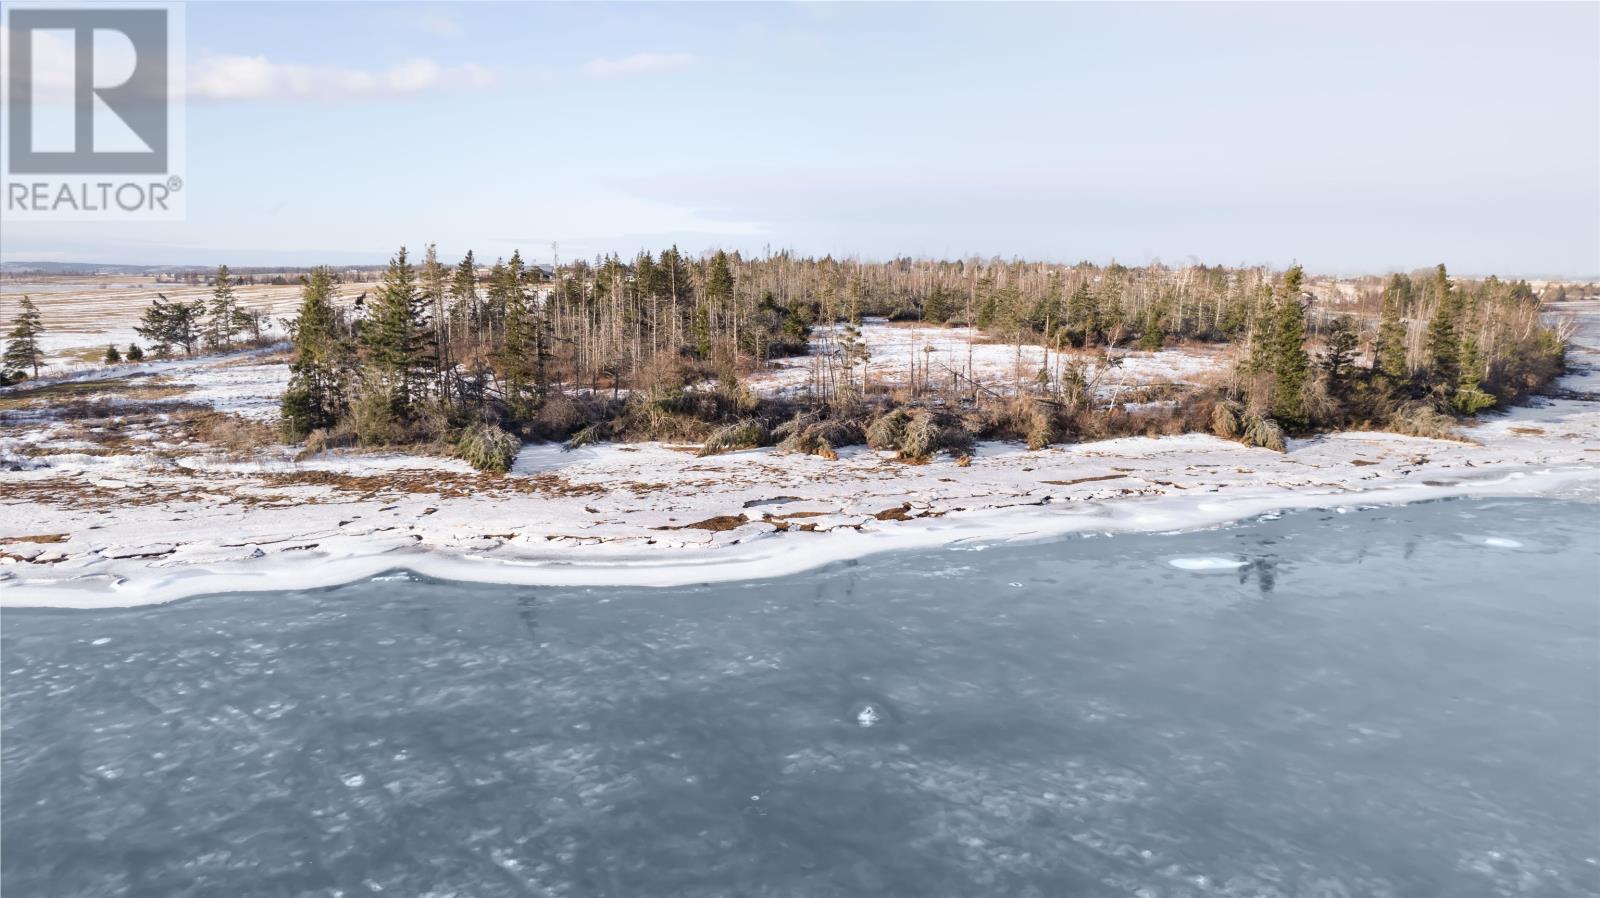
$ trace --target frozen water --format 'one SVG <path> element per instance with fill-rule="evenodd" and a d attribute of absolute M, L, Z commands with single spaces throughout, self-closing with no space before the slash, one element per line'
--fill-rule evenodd
<path fill-rule="evenodd" d="M 982 554 L 890 554 L 770 580 L 670 589 L 485 587 L 409 577 L 316 591 L 223 595 L 125 611 L 3 611 L 0 692 L 0 894 L 20 896 L 548 895 L 1199 896 L 1571 896 L 1600 894 L 1600 612 L 1600 534 L 1594 505 L 1508 500 L 1297 514 L 1216 531 L 992 545 Z M 1464 540 L 1467 512 L 1527 546 L 1504 554 Z M 1249 559 L 1205 578 L 1163 563 L 1174 559 Z"/>
<path fill-rule="evenodd" d="M 1237 570 L 1251 563 L 1236 559 L 1214 559 L 1214 557 L 1203 557 L 1203 559 L 1174 559 L 1167 563 L 1180 570 Z"/>

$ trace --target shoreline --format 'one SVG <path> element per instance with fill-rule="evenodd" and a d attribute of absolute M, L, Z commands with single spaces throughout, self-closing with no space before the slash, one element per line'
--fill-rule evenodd
<path fill-rule="evenodd" d="M 1143 534 L 1196 531 L 1229 526 L 1269 513 L 1393 506 L 1458 498 L 1543 498 L 1600 503 L 1600 467 L 1515 472 L 1452 483 L 1395 484 L 1355 491 L 1295 491 L 1283 488 L 1224 497 L 1178 496 L 1062 500 L 960 512 L 860 531 L 849 528 L 813 533 L 767 530 L 695 549 L 653 547 L 637 552 L 610 550 L 603 558 L 581 557 L 570 547 L 557 546 L 547 553 L 498 557 L 470 550 L 373 546 L 373 551 L 328 552 L 289 560 L 280 556 L 166 567 L 141 564 L 142 558 L 104 559 L 105 568 L 65 578 L 5 579 L 0 590 L 0 608 L 81 610 L 142 607 L 206 595 L 335 587 L 399 570 L 435 579 L 514 586 L 579 587 L 669 587 L 793 576 L 831 564 L 888 552 L 955 548 L 967 542 L 978 551 L 995 542 L 1046 541 L 1087 534 Z"/>
<path fill-rule="evenodd" d="M 44 407 L 18 412 L 16 426 L 0 435 L 0 573 L 0 608 L 106 608 L 158 604 L 197 595 L 335 586 L 401 568 L 441 579 L 543 586 L 668 586 L 789 576 L 839 561 L 885 552 L 1094 533 L 1162 532 L 1217 527 L 1273 511 L 1399 504 L 1457 497 L 1547 497 L 1600 503 L 1600 305 L 1551 310 L 1574 313 L 1578 323 L 1557 395 L 1482 416 L 1452 441 L 1365 430 L 1291 440 L 1284 454 L 1197 434 L 1062 444 L 1033 452 L 1013 443 L 981 443 L 966 466 L 944 457 L 915 466 L 859 446 L 843 449 L 834 461 L 758 448 L 699 458 L 691 448 L 654 443 L 597 445 L 569 452 L 554 444 L 525 445 L 507 476 L 481 475 L 459 460 L 385 452 L 327 452 L 300 461 L 288 446 L 242 456 L 223 452 L 189 429 L 162 396 L 143 403 L 126 383 L 97 395 L 100 403 L 127 403 L 136 420 L 110 418 L 92 427 Z M 261 423 L 274 418 L 287 369 L 248 352 L 232 358 L 159 363 L 173 383 L 156 385 L 189 404 Z"/>

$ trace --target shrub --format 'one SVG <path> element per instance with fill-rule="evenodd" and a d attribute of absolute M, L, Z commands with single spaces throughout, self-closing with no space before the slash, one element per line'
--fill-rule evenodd
<path fill-rule="evenodd" d="M 390 445 L 401 441 L 404 433 L 389 396 L 380 390 L 368 390 L 359 396 L 352 410 L 352 417 L 356 436 L 360 444 L 367 446 Z"/>
<path fill-rule="evenodd" d="M 1035 408 L 1030 412 L 1026 441 L 1028 448 L 1035 451 L 1044 449 L 1057 439 L 1056 430 L 1051 416 L 1039 408 Z"/>
<path fill-rule="evenodd" d="M 531 422 L 534 433 L 545 438 L 563 438 L 579 429 L 586 422 L 586 417 L 579 405 L 570 398 L 560 393 L 548 398 L 539 406 Z"/>
<path fill-rule="evenodd" d="M 598 423 L 589 425 L 579 430 L 565 443 L 564 448 L 569 451 L 577 449 L 598 442 L 604 438 L 605 431 L 603 424 Z"/>
<path fill-rule="evenodd" d="M 903 409 L 896 407 L 872 422 L 865 431 L 866 445 L 875 450 L 898 450 L 902 443 L 906 428 L 910 421 L 910 417 Z"/>
<path fill-rule="evenodd" d="M 1242 439 L 1245 444 L 1253 447 L 1266 448 L 1280 453 L 1286 451 L 1282 430 L 1277 420 L 1251 413 L 1246 415 L 1242 435 Z"/>
<path fill-rule="evenodd" d="M 463 429 L 456 442 L 456 450 L 461 457 L 478 470 L 499 473 L 508 471 L 521 446 L 519 438 L 490 423 L 478 423 Z"/>
<path fill-rule="evenodd" d="M 698 454 L 702 457 L 739 449 L 755 448 L 766 445 L 771 442 L 771 435 L 766 426 L 756 419 L 745 419 L 718 429 L 706 440 Z"/>
<path fill-rule="evenodd" d="M 973 442 L 971 434 L 958 424 L 942 424 L 930 410 L 918 410 L 905 425 L 897 450 L 898 458 L 908 461 L 925 461 L 940 451 L 950 451 L 958 455 L 970 452 Z"/>
<path fill-rule="evenodd" d="M 801 413 L 774 429 L 772 436 L 778 440 L 777 449 L 781 452 L 813 454 L 832 460 L 837 458 L 835 447 L 861 443 L 864 438 L 862 430 L 855 422 L 847 418 L 825 417 L 819 412 Z"/>
<path fill-rule="evenodd" d="M 1456 421 L 1426 401 L 1412 401 L 1403 404 L 1388 417 L 1383 429 L 1406 435 L 1449 440 L 1462 440 L 1456 428 Z"/>
<path fill-rule="evenodd" d="M 1245 411 L 1239 403 L 1231 400 L 1225 400 L 1215 404 L 1212 414 L 1211 423 L 1211 431 L 1217 437 L 1228 440 L 1238 440 L 1242 433 L 1241 417 Z"/>
<path fill-rule="evenodd" d="M 1458 414 L 1467 415 L 1474 415 L 1481 411 L 1491 408 L 1497 403 L 1496 397 L 1486 392 L 1479 386 L 1475 384 L 1467 384 L 1459 387 L 1451 398 L 1451 406 Z"/>

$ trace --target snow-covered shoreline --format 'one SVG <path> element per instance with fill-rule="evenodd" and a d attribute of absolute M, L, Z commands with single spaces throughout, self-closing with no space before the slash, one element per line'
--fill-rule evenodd
<path fill-rule="evenodd" d="M 783 576 L 872 553 L 1090 533 L 1157 532 L 1213 527 L 1278 510 L 1386 505 L 1455 497 L 1552 497 L 1600 501 L 1600 402 L 1596 401 L 1600 313 L 1584 304 L 1563 396 L 1486 417 L 1456 442 L 1359 431 L 1293 441 L 1284 455 L 1196 434 L 1072 444 L 1032 452 L 1013 444 L 983 443 L 966 467 L 944 457 L 925 465 L 907 465 L 863 448 L 847 449 L 838 461 L 753 450 L 700 459 L 691 448 L 651 444 L 596 446 L 568 453 L 553 445 L 526 446 L 509 476 L 481 475 L 457 460 L 388 453 L 332 453 L 297 461 L 289 449 L 231 457 L 197 440 L 154 401 L 135 425 L 16 411 L 0 439 L 0 475 L 0 607 L 112 607 L 159 603 L 202 594 L 332 586 L 400 568 L 443 579 L 534 585 L 674 585 Z M 242 358 L 167 364 L 123 390 L 166 388 L 190 405 L 262 420 L 282 384 L 283 366 Z M 139 404 L 109 391 L 91 402 Z"/>
<path fill-rule="evenodd" d="M 609 447 L 601 458 L 575 461 L 566 469 L 581 497 L 485 499 L 423 493 L 245 512 L 221 506 L 186 515 L 152 514 L 150 505 L 95 515 L 41 508 L 9 519 L 2 531 L 67 529 L 65 543 L 6 543 L 0 605 L 90 608 L 154 604 L 208 593 L 330 587 L 399 568 L 442 579 L 527 585 L 677 585 L 793 575 L 815 567 L 879 552 L 952 546 L 975 549 L 996 541 L 1058 537 L 1081 533 L 1158 532 L 1213 527 L 1280 510 L 1398 504 L 1443 498 L 1548 496 L 1600 500 L 1600 455 L 1586 465 L 1573 458 L 1532 469 L 1510 460 L 1467 465 L 1486 447 L 1363 433 L 1298 445 L 1281 457 L 1202 436 L 1127 440 L 1036 453 L 997 444 L 985 445 L 969 469 L 944 461 L 911 469 L 865 452 L 833 464 L 860 468 L 862 491 L 817 489 L 805 472 L 783 483 L 749 482 L 720 489 L 700 487 L 698 502 L 636 502 L 644 496 L 620 488 L 601 493 L 583 490 L 592 477 L 621 476 L 619 447 L 647 455 L 628 470 L 677 453 L 663 446 Z M 693 459 L 723 465 L 814 463 L 754 450 L 732 459 Z M 1331 476 L 1329 455 L 1346 456 L 1344 477 Z M 1165 477 L 1155 472 L 1181 456 L 1193 460 Z M 873 477 L 880 468 L 901 469 L 911 476 Z M 627 497 L 640 507 L 619 510 L 611 500 Z M 18 549 L 41 550 L 30 562 L 17 558 Z M 1423 451 L 1451 457 L 1421 461 Z M 1205 471 L 1233 462 L 1235 471 Z M 1042 475 L 1032 486 L 1020 474 Z M 953 474 L 971 477 L 967 490 Z"/>

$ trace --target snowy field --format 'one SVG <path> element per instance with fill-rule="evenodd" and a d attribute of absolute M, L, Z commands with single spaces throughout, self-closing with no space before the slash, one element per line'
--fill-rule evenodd
<path fill-rule="evenodd" d="M 783 575 L 876 551 L 962 542 L 973 547 L 1074 532 L 1157 531 L 1210 526 L 1290 507 L 1344 508 L 1454 496 L 1551 495 L 1600 499 L 1600 305 L 1568 304 L 1581 325 L 1562 397 L 1484 418 L 1462 442 L 1351 432 L 1294 442 L 1284 455 L 1203 436 L 1125 439 L 1028 451 L 1014 444 L 982 444 L 967 468 L 945 458 L 911 466 L 857 446 L 835 461 L 756 450 L 700 459 L 689 446 L 604 445 L 568 453 L 553 445 L 526 446 L 508 477 L 483 476 L 457 460 L 388 453 L 330 453 L 297 461 L 291 448 L 230 452 L 216 421 L 270 426 L 287 373 L 283 353 L 270 350 L 196 361 L 165 361 L 88 371 L 49 381 L 52 396 L 39 402 L 0 392 L 0 605 L 112 606 L 158 602 L 206 592 L 292 588 L 347 582 L 397 567 L 454 579 L 508 583 L 665 585 Z M 964 333 L 868 324 L 876 377 L 895 378 L 894 360 L 926 344 L 965 357 Z M 1144 370 L 1152 383 L 1203 376 L 1213 362 L 1186 352 L 1135 354 L 1106 380 Z M 1013 347 L 980 343 L 983 377 L 1010 381 Z"/>
<path fill-rule="evenodd" d="M 1032 384 L 1041 368 L 1051 372 L 1052 380 L 1060 367 L 1081 360 L 1090 379 L 1098 378 L 1097 395 L 1110 402 L 1135 387 L 1156 384 L 1192 384 L 1204 376 L 1227 368 L 1222 348 L 1174 348 L 1153 353 L 1123 347 L 1066 353 L 1046 352 L 1043 347 L 997 343 L 969 328 L 887 323 L 881 319 L 867 319 L 858 330 L 867 347 L 866 379 L 869 388 L 908 385 L 914 365 L 918 380 L 938 390 L 955 384 L 960 392 L 974 379 L 986 390 L 1004 394 L 1014 391 L 1016 383 Z M 781 358 L 750 378 L 752 389 L 764 395 L 804 395 L 810 390 L 827 355 L 837 352 L 842 325 L 814 329 L 812 356 Z M 1108 355 L 1121 360 L 1114 369 L 1100 374 Z M 855 377 L 860 377 L 862 366 L 857 365 Z"/>
<path fill-rule="evenodd" d="M 50 367 L 40 375 L 58 375 L 98 367 L 108 342 L 124 352 L 131 342 L 149 348 L 134 329 L 142 314 L 161 293 L 169 300 L 190 303 L 211 298 L 211 287 L 153 283 L 153 278 L 131 276 L 97 280 L 34 282 L 8 280 L 0 283 L 0 321 L 9 326 L 22 296 L 27 295 L 40 310 L 44 333 L 40 341 Z M 239 285 L 234 289 L 242 307 L 265 314 L 265 335 L 282 336 L 280 319 L 294 316 L 300 301 L 300 286 Z M 360 290 L 344 289 L 352 297 Z"/>

